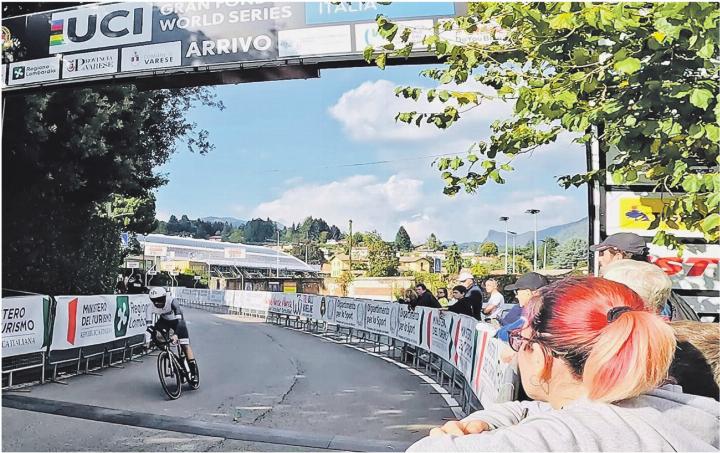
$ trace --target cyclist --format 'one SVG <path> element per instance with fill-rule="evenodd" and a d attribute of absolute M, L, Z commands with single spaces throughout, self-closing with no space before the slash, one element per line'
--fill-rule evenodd
<path fill-rule="evenodd" d="M 153 324 L 153 315 L 157 315 L 158 319 L 154 326 L 158 330 L 166 330 L 171 329 L 176 333 L 172 336 L 180 344 L 184 351 L 188 361 L 193 382 L 196 380 L 197 372 L 197 364 L 190 344 L 188 331 L 181 308 L 175 300 L 168 296 L 166 290 L 160 287 L 154 287 L 149 291 L 149 296 L 152 303 L 148 307 L 146 313 L 146 321 L 148 326 Z"/>

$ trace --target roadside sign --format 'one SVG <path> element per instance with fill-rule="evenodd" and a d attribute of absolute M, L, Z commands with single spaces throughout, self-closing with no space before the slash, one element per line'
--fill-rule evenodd
<path fill-rule="evenodd" d="M 194 275 L 194 280 L 199 280 L 197 281 L 201 280 L 202 277 L 197 275 L 195 277 Z"/>
<path fill-rule="evenodd" d="M 124 248 L 128 248 L 129 246 L 129 233 L 127 232 L 121 232 L 120 239 L 121 237 L 121 247 Z"/>
<path fill-rule="evenodd" d="M 177 271 L 171 271 L 170 274 L 171 276 L 175 276 L 179 275 L 179 272 Z"/>
<path fill-rule="evenodd" d="M 138 262 L 127 262 L 126 265 L 127 268 L 132 269 L 136 269 L 140 268 L 140 263 Z"/>
<path fill-rule="evenodd" d="M 147 273 L 147 275 L 149 275 L 153 276 L 157 274 L 157 271 L 155 270 L 148 270 Z"/>

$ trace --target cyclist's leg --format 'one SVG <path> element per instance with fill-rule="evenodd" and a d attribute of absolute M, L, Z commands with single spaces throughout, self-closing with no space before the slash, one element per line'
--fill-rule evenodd
<path fill-rule="evenodd" d="M 178 338 L 179 343 L 183 349 L 188 360 L 189 361 L 194 361 L 194 356 L 190 343 L 188 330 L 185 321 L 181 319 L 177 321 L 177 324 L 174 330 Z"/>

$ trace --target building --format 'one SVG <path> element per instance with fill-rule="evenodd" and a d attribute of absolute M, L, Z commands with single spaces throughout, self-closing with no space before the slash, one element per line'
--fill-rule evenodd
<path fill-rule="evenodd" d="M 286 291 L 319 294 L 322 284 L 319 266 L 312 266 L 289 254 L 266 247 L 154 234 L 143 236 L 137 236 L 143 250 L 143 256 L 129 258 L 145 262 L 148 269 L 182 273 L 191 272 L 197 275 L 209 276 L 209 288 L 214 289 L 240 289 L 262 291 Z"/>
<path fill-rule="evenodd" d="M 349 272 L 351 263 L 349 255 L 343 254 L 339 254 L 332 257 L 329 262 L 330 266 L 330 276 L 333 278 L 338 278 L 345 272 Z M 353 256 L 352 263 L 353 275 L 357 277 L 364 276 L 367 272 L 368 264 L 369 262 L 367 258 L 363 259 Z"/>
<path fill-rule="evenodd" d="M 435 272 L 435 262 L 433 258 L 426 256 L 401 256 L 399 259 L 399 265 L 398 270 L 401 272 L 424 272 L 428 273 Z"/>

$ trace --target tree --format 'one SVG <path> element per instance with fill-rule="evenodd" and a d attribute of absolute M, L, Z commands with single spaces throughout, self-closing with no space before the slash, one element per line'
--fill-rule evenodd
<path fill-rule="evenodd" d="M 430 250 L 432 251 L 436 251 L 440 249 L 441 248 L 441 244 L 437 238 L 434 233 L 431 233 L 426 243 L 426 247 Z"/>
<path fill-rule="evenodd" d="M 228 237 L 228 242 L 235 243 L 241 243 L 245 242 L 244 233 L 243 229 L 239 228 L 233 231 Z"/>
<path fill-rule="evenodd" d="M 553 261 L 554 255 L 559 245 L 558 241 L 551 237 L 547 237 L 542 243 L 539 248 L 538 257 L 538 263 L 542 262 L 544 267 L 547 265 L 551 265 Z"/>
<path fill-rule="evenodd" d="M 456 244 L 452 244 L 448 249 L 446 253 L 446 257 L 445 266 L 448 273 L 452 275 L 459 273 L 462 266 L 462 259 L 461 254 L 459 248 Z"/>
<path fill-rule="evenodd" d="M 191 151 L 205 153 L 212 149 L 207 133 L 186 120 L 185 114 L 193 105 L 202 104 L 223 108 L 205 87 L 150 91 L 140 91 L 132 85 L 108 85 L 91 88 L 46 91 L 41 93 L 9 95 L 4 99 L 6 115 L 3 119 L 4 134 L 2 138 L 3 278 L 17 289 L 52 294 L 72 294 L 103 293 L 113 289 L 117 270 L 122 261 L 119 231 L 136 229 L 138 233 L 152 231 L 154 203 L 151 192 L 167 182 L 163 175 L 153 170 L 167 161 L 182 140 Z M 126 210 L 129 216 L 113 216 L 113 209 Z M 11 58 L 14 50 L 3 52 L 4 63 Z"/>
<path fill-rule="evenodd" d="M 587 256 L 588 244 L 586 240 L 577 238 L 574 238 L 564 242 L 557 248 L 555 258 L 553 263 L 557 268 L 566 269 L 573 269 L 578 267 L 587 266 Z"/>
<path fill-rule="evenodd" d="M 373 277 L 386 277 L 398 275 L 399 259 L 396 255 L 394 244 L 385 242 L 378 236 L 371 233 L 365 236 L 366 244 L 368 248 L 368 276 Z"/>
<path fill-rule="evenodd" d="M 645 180 L 655 190 L 674 194 L 649 228 L 659 227 L 653 242 L 677 247 L 677 240 L 666 230 L 682 226 L 702 232 L 709 243 L 720 240 L 720 180 L 717 170 L 720 133 L 720 100 L 717 65 L 719 8 L 711 2 L 603 3 L 562 2 L 500 3 L 469 3 L 468 14 L 446 22 L 441 28 L 474 32 L 482 29 L 494 36 L 491 44 L 449 42 L 436 33 L 423 41 L 441 59 L 445 67 L 424 70 L 421 74 L 442 84 L 456 83 L 456 89 L 399 87 L 396 95 L 418 101 L 421 97 L 442 104 L 442 111 L 415 111 L 399 113 L 395 120 L 411 124 L 432 124 L 443 130 L 460 120 L 463 114 L 487 101 L 500 100 L 515 106 L 511 118 L 492 123 L 489 141 L 476 143 L 464 157 L 442 158 L 436 162 L 446 184 L 444 193 L 452 195 L 463 189 L 471 193 L 489 181 L 504 184 L 502 173 L 512 171 L 511 161 L 557 139 L 559 133 L 568 132 L 582 145 L 598 138 L 604 149 L 618 149 L 618 157 L 606 170 L 617 183 L 636 184 Z M 380 34 L 391 41 L 397 34 L 407 44 L 387 47 L 377 55 L 368 47 L 364 56 L 383 69 L 389 55 L 409 56 L 412 48 L 409 28 L 399 34 L 399 27 L 380 15 L 377 20 Z M 590 181 L 605 181 L 606 171 L 595 170 L 558 178 L 563 187 L 578 186 Z M 495 90 L 492 94 L 467 87 L 471 78 Z"/>
<path fill-rule="evenodd" d="M 395 242 L 396 247 L 401 251 L 407 251 L 412 250 L 412 243 L 410 238 L 407 232 L 403 226 L 400 227 L 396 235 Z"/>
<path fill-rule="evenodd" d="M 498 254 L 498 247 L 495 243 L 491 242 L 485 242 L 480 245 L 479 250 L 481 256 L 497 256 Z"/>
<path fill-rule="evenodd" d="M 313 243 L 308 243 L 307 245 L 303 244 L 297 245 L 293 245 L 292 249 L 290 253 L 297 258 L 310 264 L 317 264 L 321 265 L 326 262 L 325 257 L 323 253 L 320 249 L 317 244 Z M 307 255 L 307 261 L 305 260 Z"/>

